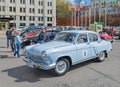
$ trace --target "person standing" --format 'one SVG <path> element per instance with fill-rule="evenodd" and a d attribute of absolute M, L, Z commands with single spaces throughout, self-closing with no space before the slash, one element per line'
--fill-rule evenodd
<path fill-rule="evenodd" d="M 11 28 L 10 28 L 6 31 L 7 43 L 7 49 L 9 47 L 10 43 L 10 36 Z"/>
<path fill-rule="evenodd" d="M 54 31 L 53 29 L 49 37 L 49 39 L 50 41 L 54 39 L 56 35 L 55 29 Z"/>
<path fill-rule="evenodd" d="M 16 48 L 16 45 L 13 43 L 15 43 L 16 31 L 17 31 L 15 26 L 13 26 L 11 31 L 10 34 L 10 41 L 12 52 L 14 52 Z"/>
<path fill-rule="evenodd" d="M 47 34 L 45 29 L 41 29 L 41 31 L 38 38 L 39 43 L 42 43 L 47 42 L 48 38 Z"/>
<path fill-rule="evenodd" d="M 18 59 L 20 56 L 21 45 L 22 41 L 20 37 L 20 31 L 17 31 L 16 34 L 15 41 L 16 49 L 14 53 L 14 55 L 15 57 L 17 53 L 17 55 Z"/>

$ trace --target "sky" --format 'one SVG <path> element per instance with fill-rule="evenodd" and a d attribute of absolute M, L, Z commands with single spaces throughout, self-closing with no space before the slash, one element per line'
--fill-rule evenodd
<path fill-rule="evenodd" d="M 91 4 L 91 0 L 64 0 L 72 4 L 73 6 L 80 7 L 80 3 L 83 2 L 84 2 L 86 6 L 92 5 Z"/>

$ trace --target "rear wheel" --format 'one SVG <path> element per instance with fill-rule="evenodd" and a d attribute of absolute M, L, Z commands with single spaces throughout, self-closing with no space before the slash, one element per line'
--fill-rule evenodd
<path fill-rule="evenodd" d="M 101 62 L 105 60 L 106 54 L 104 51 L 101 51 L 98 56 L 97 59 L 98 62 Z"/>
<path fill-rule="evenodd" d="M 59 60 L 58 60 L 54 69 L 52 70 L 55 75 L 59 76 L 63 75 L 69 70 L 70 64 L 68 60 L 66 59 L 61 59 Z"/>

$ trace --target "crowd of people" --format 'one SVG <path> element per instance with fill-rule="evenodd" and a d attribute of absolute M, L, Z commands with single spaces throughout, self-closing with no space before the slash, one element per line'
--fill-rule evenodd
<path fill-rule="evenodd" d="M 14 56 L 18 55 L 16 56 L 19 58 L 20 57 L 20 53 L 22 40 L 20 36 L 21 34 L 21 32 L 17 30 L 18 29 L 14 26 L 10 28 L 6 31 L 7 43 L 7 48 L 11 47 L 12 52 L 14 52 Z M 38 37 L 38 43 L 42 44 L 43 43 L 54 39 L 56 34 L 54 30 L 52 30 L 51 34 L 48 35 L 45 28 L 41 29 L 41 30 Z"/>
<path fill-rule="evenodd" d="M 11 47 L 12 51 L 13 53 L 14 51 L 14 56 L 18 55 L 16 56 L 19 58 L 20 57 L 20 53 L 21 45 L 22 41 L 20 37 L 20 31 L 17 31 L 16 27 L 14 25 L 11 29 L 10 27 L 6 32 L 7 40 L 7 48 L 10 47 Z"/>

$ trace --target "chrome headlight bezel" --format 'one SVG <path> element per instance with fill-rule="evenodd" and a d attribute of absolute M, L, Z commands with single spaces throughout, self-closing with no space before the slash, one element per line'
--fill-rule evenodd
<path fill-rule="evenodd" d="M 41 58 L 45 58 L 47 55 L 46 51 L 42 51 L 41 54 Z"/>

